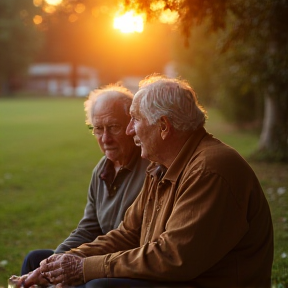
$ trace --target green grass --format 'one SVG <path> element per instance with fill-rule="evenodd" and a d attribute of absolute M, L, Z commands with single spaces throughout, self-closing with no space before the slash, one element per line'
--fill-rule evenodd
<path fill-rule="evenodd" d="M 0 286 L 6 286 L 9 275 L 14 274 L 19 274 L 22 260 L 26 253 L 32 249 L 45 248 L 55 248 L 75 228 L 83 213 L 91 171 L 101 156 L 97 143 L 87 128 L 84 122 L 85 118 L 83 107 L 83 99 L 49 99 L 31 100 L 0 100 L 0 107 L 0 200 Z M 6 265 L 1 264 L 3 260 L 9 261 Z"/>
<path fill-rule="evenodd" d="M 38 99 L 0 99 L 0 106 L 0 278 L 0 287 L 6 287 L 8 278 L 13 274 L 19 274 L 22 261 L 27 252 L 31 250 L 45 248 L 55 248 L 76 226 L 82 216 L 92 169 L 98 161 L 101 156 L 97 143 L 84 124 L 83 99 L 67 98 L 40 98 Z M 273 279 L 277 287 L 288 287 L 287 257 L 288 253 L 288 211 L 287 207 L 288 193 L 288 164 L 251 162 L 251 164 L 259 178 L 271 208 L 275 231 L 275 260 L 273 266 Z M 226 123 L 217 111 L 208 109 L 209 115 L 207 129 L 218 138 L 237 149 L 243 157 L 247 158 L 252 151 L 257 147 L 258 136 L 248 131 L 243 132 Z"/>

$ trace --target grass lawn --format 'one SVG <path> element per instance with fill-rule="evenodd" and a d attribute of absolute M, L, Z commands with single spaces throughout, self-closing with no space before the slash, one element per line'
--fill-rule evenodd
<path fill-rule="evenodd" d="M 21 264 L 25 255 L 31 250 L 45 248 L 55 248 L 76 226 L 82 216 L 92 169 L 101 157 L 96 141 L 84 124 L 83 99 L 67 98 L 53 98 L 29 99 L 0 99 L 0 238 L 0 287 L 7 287 L 7 279 L 13 274 L 19 275 Z M 288 287 L 288 211 L 287 207 L 288 199 L 288 164 L 260 163 L 249 162 L 254 169 L 259 178 L 271 208 L 275 231 L 275 258 L 273 266 L 273 279 L 275 287 Z M 252 151 L 257 147 L 257 135 L 246 131 L 240 131 L 225 122 L 218 113 L 212 109 L 208 111 L 210 116 L 207 125 L 208 130 L 217 137 L 238 150 L 243 157 L 247 158 Z"/>

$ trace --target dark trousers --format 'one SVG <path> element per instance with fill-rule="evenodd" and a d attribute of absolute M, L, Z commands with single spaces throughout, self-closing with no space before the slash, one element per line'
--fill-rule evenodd
<path fill-rule="evenodd" d="M 43 249 L 41 250 L 35 250 L 28 253 L 25 258 L 22 265 L 21 271 L 21 275 L 27 274 L 28 273 L 34 270 L 39 267 L 40 262 L 45 259 L 52 255 L 55 252 L 52 250 L 47 249 Z"/>
<path fill-rule="evenodd" d="M 178 282 L 162 282 L 143 280 L 139 279 L 121 278 L 101 278 L 99 279 L 91 280 L 85 284 L 75 287 L 78 288 L 141 288 L 139 287 L 146 288 L 171 288 L 169 287 L 178 288 L 185 288 L 192 287 L 184 283 Z M 26 274 L 34 270 L 39 267 L 40 262 L 45 259 L 52 255 L 55 252 L 52 250 L 45 249 L 41 250 L 35 250 L 28 253 L 23 262 L 21 271 L 21 275 Z"/>
<path fill-rule="evenodd" d="M 182 282 L 165 282 L 151 281 L 138 279 L 122 278 L 101 278 L 99 279 L 92 280 L 83 285 L 78 286 L 75 288 L 141 288 L 139 287 L 146 288 L 169 288 L 173 287 L 174 288 L 185 288 L 192 287 Z"/>

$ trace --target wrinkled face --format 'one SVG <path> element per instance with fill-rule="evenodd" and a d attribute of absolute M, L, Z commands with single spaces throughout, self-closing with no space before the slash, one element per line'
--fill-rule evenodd
<path fill-rule="evenodd" d="M 159 130 L 159 126 L 156 124 L 150 125 L 147 120 L 140 112 L 139 107 L 140 99 L 141 97 L 136 94 L 133 100 L 132 104 L 130 108 L 130 113 L 131 119 L 127 127 L 126 131 L 127 135 L 133 136 L 135 144 L 141 147 L 141 157 L 157 162 L 160 158 L 159 156 L 161 152 L 161 147 L 162 143 Z"/>
<path fill-rule="evenodd" d="M 97 102 L 93 110 L 93 115 L 92 120 L 94 129 L 93 130 L 95 136 L 102 151 L 107 157 L 109 159 L 114 162 L 114 163 L 118 161 L 122 165 L 127 164 L 129 161 L 135 148 L 136 148 L 132 137 L 125 134 L 125 130 L 129 122 L 130 118 L 125 112 L 123 106 L 119 100 L 110 97 L 106 95 L 107 93 L 102 96 L 98 98 Z"/>

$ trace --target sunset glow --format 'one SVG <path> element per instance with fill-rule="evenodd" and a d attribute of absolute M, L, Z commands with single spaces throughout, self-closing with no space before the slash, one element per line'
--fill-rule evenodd
<path fill-rule="evenodd" d="M 54 6 L 61 4 L 62 2 L 62 0 L 45 0 L 46 3 L 50 5 L 56 5 Z"/>
<path fill-rule="evenodd" d="M 179 15 L 177 11 L 173 10 L 172 12 L 170 9 L 165 9 L 165 2 L 162 0 L 158 0 L 160 1 L 153 2 L 151 3 L 150 8 L 151 10 L 155 12 L 158 11 L 160 12 L 159 21 L 163 23 L 169 24 L 173 24 L 179 19 Z"/>
<path fill-rule="evenodd" d="M 144 21 L 143 16 L 138 14 L 138 15 L 133 11 L 129 11 L 119 16 L 116 16 L 114 19 L 114 25 L 113 25 L 115 29 L 119 29 L 122 33 L 131 33 L 136 32 L 140 33 L 143 32 L 144 26 Z"/>
<path fill-rule="evenodd" d="M 33 0 L 33 2 L 34 6 L 38 7 L 42 5 L 42 0 Z"/>
<path fill-rule="evenodd" d="M 178 20 L 179 16 L 178 12 L 176 11 L 172 11 L 169 9 L 167 9 L 163 11 L 162 12 L 159 18 L 160 22 L 168 24 L 173 24 Z"/>

